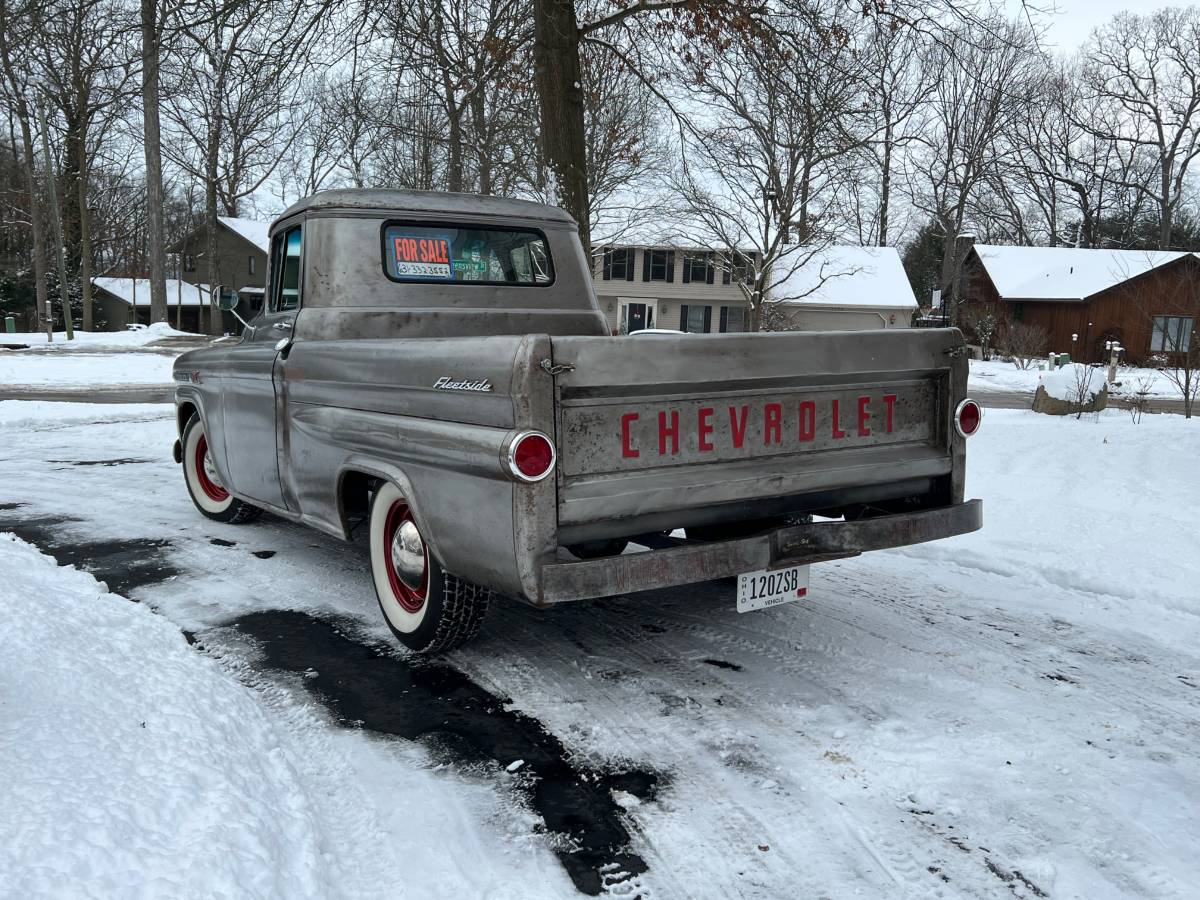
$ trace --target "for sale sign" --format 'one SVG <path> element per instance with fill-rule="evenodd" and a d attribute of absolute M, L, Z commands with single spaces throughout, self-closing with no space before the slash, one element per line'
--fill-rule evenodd
<path fill-rule="evenodd" d="M 400 278 L 431 278 L 452 280 L 454 276 L 450 242 L 447 238 L 410 235 L 392 235 L 393 276 Z"/>

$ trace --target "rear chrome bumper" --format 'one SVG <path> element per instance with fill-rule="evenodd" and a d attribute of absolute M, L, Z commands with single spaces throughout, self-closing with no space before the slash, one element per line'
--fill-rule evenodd
<path fill-rule="evenodd" d="M 982 501 L 978 499 L 931 510 L 850 521 L 815 523 L 788 527 L 743 539 L 703 543 L 597 559 L 551 563 L 541 567 L 542 604 L 607 596 L 718 579 L 752 571 L 852 557 L 868 551 L 910 545 L 976 531 L 982 527 Z"/>

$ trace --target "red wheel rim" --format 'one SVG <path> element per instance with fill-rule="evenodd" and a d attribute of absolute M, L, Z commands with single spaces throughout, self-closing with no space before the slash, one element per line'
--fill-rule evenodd
<path fill-rule="evenodd" d="M 396 601 L 406 612 L 413 613 L 419 612 L 425 604 L 428 591 L 428 549 L 424 550 L 424 570 L 419 588 L 415 590 L 404 583 L 396 569 L 392 556 L 392 545 L 397 532 L 405 521 L 414 521 L 409 506 L 402 499 L 392 503 L 385 518 L 382 549 L 390 587 Z"/>
<path fill-rule="evenodd" d="M 205 467 L 205 463 L 208 456 L 208 448 L 205 435 L 201 434 L 196 445 L 194 465 L 200 488 L 209 499 L 215 502 L 222 502 L 230 497 L 228 491 L 211 479 L 208 475 Z"/>

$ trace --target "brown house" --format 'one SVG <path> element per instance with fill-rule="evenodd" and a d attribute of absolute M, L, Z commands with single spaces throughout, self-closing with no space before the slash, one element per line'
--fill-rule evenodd
<path fill-rule="evenodd" d="M 966 309 L 993 309 L 998 317 L 1000 339 L 1010 323 L 1021 322 L 1044 329 L 1048 338 L 1048 352 L 1069 352 L 1073 358 L 1087 362 L 1101 361 L 1106 341 L 1117 340 L 1126 349 L 1126 359 L 1137 364 L 1154 355 L 1176 356 L 1187 352 L 1195 344 L 1193 334 L 1200 317 L 1200 256 L 1190 252 L 1000 246 L 979 244 L 972 247 L 965 264 L 964 289 Z"/>
<path fill-rule="evenodd" d="M 269 222 L 222 216 L 218 218 L 218 232 L 216 240 L 219 284 L 226 290 L 235 292 L 243 298 L 243 305 L 239 310 L 245 318 L 249 318 L 261 309 L 269 245 L 268 236 Z M 168 248 L 169 252 L 179 254 L 180 279 L 185 283 L 207 289 L 208 273 L 206 228 L 202 225 Z M 227 331 L 235 328 L 234 318 L 227 316 Z"/>

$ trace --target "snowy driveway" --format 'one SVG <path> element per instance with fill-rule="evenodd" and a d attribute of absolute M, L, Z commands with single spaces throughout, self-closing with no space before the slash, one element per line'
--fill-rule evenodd
<path fill-rule="evenodd" d="M 177 627 L 262 707 L 315 832 L 293 894 L 322 897 L 334 884 L 345 895 L 556 897 L 577 889 L 650 897 L 1188 897 L 1200 879 L 1200 557 L 1199 429 L 1177 417 L 1154 416 L 1137 426 L 1115 411 L 1094 423 L 994 410 L 971 446 L 969 494 L 985 498 L 985 531 L 942 543 L 816 567 L 809 603 L 738 616 L 729 584 L 718 583 L 536 611 L 508 602 L 493 608 L 480 641 L 438 663 L 414 663 L 388 650 L 361 549 L 273 519 L 242 527 L 216 525 L 194 513 L 169 454 L 174 429 L 169 406 L 113 407 L 0 402 L 0 531 L 12 531 L 66 562 L 77 562 Z M 295 812 L 284 809 L 261 867 L 289 863 Z M 277 879 L 242 882 L 251 896 L 280 896 Z M 0 849 L 0 883 L 22 859 Z M 236 821 L 227 830 L 231 853 L 244 844 Z M 20 627 L 0 617 L 0 637 Z M 0 697 L 14 697 L 0 673 Z"/>

